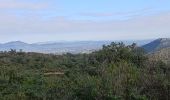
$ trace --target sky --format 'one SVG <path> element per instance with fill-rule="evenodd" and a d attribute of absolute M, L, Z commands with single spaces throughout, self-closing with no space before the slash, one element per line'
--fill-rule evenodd
<path fill-rule="evenodd" d="M 3 43 L 11 41 L 21 41 L 29 43 L 51 41 L 81 41 L 94 40 L 92 41 L 101 40 L 139 40 L 159 38 L 165 38 L 170 37 L 170 0 L 0 0 L 0 43 Z"/>

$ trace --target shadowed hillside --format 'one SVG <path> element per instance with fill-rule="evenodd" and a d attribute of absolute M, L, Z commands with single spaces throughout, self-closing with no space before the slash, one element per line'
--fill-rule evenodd
<path fill-rule="evenodd" d="M 170 47 L 170 38 L 161 38 L 156 40 L 155 40 L 143 46 L 142 47 L 148 52 L 154 52 L 164 48 Z"/>

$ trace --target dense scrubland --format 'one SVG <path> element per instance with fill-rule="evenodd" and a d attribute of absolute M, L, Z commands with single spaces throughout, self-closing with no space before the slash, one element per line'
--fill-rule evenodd
<path fill-rule="evenodd" d="M 170 68 L 168 64 L 160 60 L 149 59 L 153 56 L 149 56 L 147 55 L 142 48 L 136 46 L 136 44 L 129 45 L 127 46 L 122 43 L 114 43 L 114 42 L 109 45 L 104 45 L 102 49 L 89 54 L 72 54 L 68 53 L 63 55 L 57 55 L 47 54 L 33 53 L 17 52 L 13 50 L 6 52 L 0 52 L 0 100 L 169 100 L 170 96 Z"/>
<path fill-rule="evenodd" d="M 170 64 L 170 47 L 166 48 L 162 48 L 162 49 L 152 53 L 148 54 L 150 57 L 148 58 L 153 59 L 158 61 L 161 60 L 165 63 L 168 64 Z"/>

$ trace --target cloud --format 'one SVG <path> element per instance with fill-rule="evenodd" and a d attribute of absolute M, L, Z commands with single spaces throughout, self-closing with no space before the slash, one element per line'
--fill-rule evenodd
<path fill-rule="evenodd" d="M 113 40 L 120 39 L 118 40 L 129 39 L 146 39 L 151 38 L 166 37 L 170 37 L 170 29 L 169 31 L 170 23 L 170 12 L 165 12 L 167 13 L 162 13 L 154 15 L 146 16 L 139 17 L 127 20 L 115 21 L 116 20 L 102 21 L 78 20 L 73 20 L 69 19 L 66 17 L 57 17 L 49 19 L 44 19 L 40 17 L 42 16 L 23 17 L 20 18 L 16 16 L 6 14 L 0 15 L 0 31 L 1 41 L 12 40 L 20 40 L 24 41 L 31 42 L 54 40 Z"/>
<path fill-rule="evenodd" d="M 43 2 L 39 3 L 33 2 L 29 2 L 18 0 L 0 0 L 0 9 L 31 9 L 29 10 L 43 9 L 47 8 L 49 6 L 48 3 L 41 3 Z"/>
<path fill-rule="evenodd" d="M 107 17 L 115 15 L 112 13 L 82 13 L 79 15 L 84 16 L 97 17 Z"/>
<path fill-rule="evenodd" d="M 129 16 L 133 17 L 131 16 L 142 15 L 152 11 L 152 8 L 148 7 L 146 8 L 140 9 L 132 11 L 126 12 L 113 12 L 115 13 L 111 12 L 108 12 L 104 13 L 106 12 L 101 12 L 97 13 L 91 12 L 80 13 L 79 15 L 81 16 L 96 17 L 108 17 L 121 16 L 125 16 L 125 17 Z"/>

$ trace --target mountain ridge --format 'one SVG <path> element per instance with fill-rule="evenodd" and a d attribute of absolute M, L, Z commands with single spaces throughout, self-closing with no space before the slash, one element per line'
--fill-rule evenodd
<path fill-rule="evenodd" d="M 157 39 L 153 41 L 152 41 L 149 43 L 142 46 L 142 49 L 143 47 L 145 51 L 149 53 L 158 51 L 164 48 L 166 48 L 170 47 L 170 38 L 160 38 L 158 39 Z"/>

